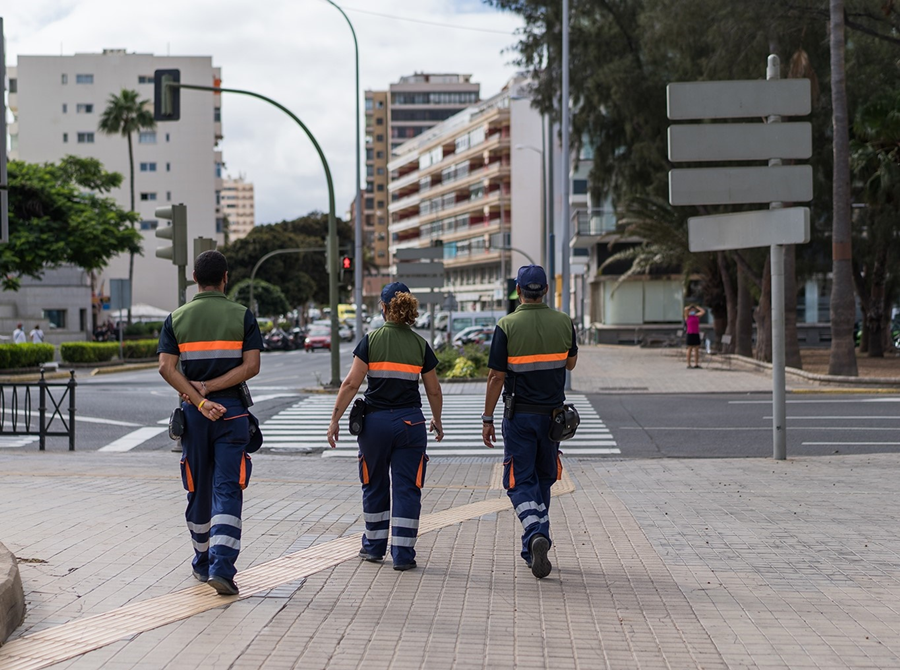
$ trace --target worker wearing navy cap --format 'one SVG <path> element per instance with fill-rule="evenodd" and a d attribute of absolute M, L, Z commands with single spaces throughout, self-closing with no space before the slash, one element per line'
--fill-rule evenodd
<path fill-rule="evenodd" d="M 382 289 L 381 305 L 386 324 L 364 335 L 355 350 L 351 370 L 343 382 L 336 399 L 327 436 L 330 446 L 335 447 L 339 432 L 339 421 L 364 379 L 368 378 L 362 431 L 358 435 L 360 480 L 362 484 L 365 531 L 359 556 L 365 561 L 380 562 L 386 554 L 389 535 L 394 570 L 405 571 L 416 567 L 415 550 L 421 506 L 421 494 L 428 458 L 426 454 L 427 435 L 418 382 L 421 376 L 432 414 L 430 429 L 438 442 L 442 440 L 442 395 L 436 372 L 437 358 L 427 341 L 411 329 L 418 316 L 418 303 L 404 283 L 392 282 Z"/>
<path fill-rule="evenodd" d="M 518 269 L 516 290 L 520 303 L 514 312 L 500 319 L 495 329 L 488 362 L 489 372 L 482 425 L 484 445 L 492 449 L 496 440 L 493 411 L 502 392 L 506 407 L 502 424 L 504 443 L 503 485 L 523 527 L 521 555 L 538 580 L 549 575 L 552 568 L 548 554 L 551 545 L 549 515 L 551 485 L 561 476 L 562 466 L 559 456 L 559 443 L 549 438 L 551 414 L 564 403 L 566 371 L 575 368 L 578 351 L 573 323 L 568 315 L 551 309 L 542 301 L 549 288 L 544 268 L 529 264 Z"/>

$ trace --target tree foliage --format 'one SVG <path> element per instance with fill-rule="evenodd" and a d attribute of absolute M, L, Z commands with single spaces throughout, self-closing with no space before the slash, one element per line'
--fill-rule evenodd
<path fill-rule="evenodd" d="M 221 251 L 228 257 L 230 285 L 234 285 L 244 279 L 249 279 L 254 266 L 266 254 L 276 250 L 296 248 L 324 248 L 326 244 L 328 224 L 328 215 L 320 212 L 313 212 L 296 220 L 257 226 L 245 237 L 225 246 Z M 311 301 L 322 304 L 328 303 L 328 275 L 326 271 L 324 250 L 304 253 L 287 253 L 274 256 L 266 260 L 258 269 L 255 279 L 262 279 L 281 289 L 292 308 L 299 307 Z M 353 239 L 353 230 L 349 224 L 338 219 L 338 232 L 339 246 L 349 247 Z"/>
<path fill-rule="evenodd" d="M 125 252 L 141 253 L 141 235 L 131 227 L 138 216 L 119 207 L 113 199 L 104 195 L 121 185 L 122 175 L 105 171 L 97 159 L 67 156 L 58 163 L 35 164 L 12 160 L 8 166 L 10 243 L 0 246 L 0 268 L 3 290 L 17 290 L 22 276 L 40 278 L 44 270 L 72 263 L 91 272 L 103 269 L 115 255 Z"/>
<path fill-rule="evenodd" d="M 256 310 L 260 316 L 271 317 L 278 317 L 292 310 L 283 292 L 276 286 L 260 279 L 253 279 L 253 300 L 257 306 Z M 243 279 L 232 286 L 229 291 L 228 298 L 251 309 L 250 300 L 250 279 Z"/>

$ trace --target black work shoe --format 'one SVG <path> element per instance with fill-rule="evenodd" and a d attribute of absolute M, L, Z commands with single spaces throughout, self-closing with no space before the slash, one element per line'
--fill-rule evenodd
<path fill-rule="evenodd" d="M 542 535 L 536 535 L 531 541 L 529 549 L 532 558 L 531 567 L 532 573 L 536 578 L 541 579 L 549 575 L 552 569 L 548 556 L 550 545 L 549 539 Z"/>
<path fill-rule="evenodd" d="M 358 555 L 358 557 L 368 562 L 380 562 L 383 560 L 383 556 L 377 556 L 373 554 L 369 553 L 364 550 L 361 550 Z"/>
<path fill-rule="evenodd" d="M 208 575 L 203 574 L 197 571 L 198 570 L 193 570 L 192 573 L 193 577 L 199 581 L 205 583 L 208 581 Z"/>
<path fill-rule="evenodd" d="M 393 569 L 397 571 L 405 571 L 413 569 L 417 567 L 417 562 L 414 560 L 410 562 L 405 564 L 394 564 Z"/>
<path fill-rule="evenodd" d="M 208 579 L 207 583 L 215 589 L 219 595 L 237 595 L 239 592 L 237 585 L 233 581 L 220 576 L 212 575 Z"/>

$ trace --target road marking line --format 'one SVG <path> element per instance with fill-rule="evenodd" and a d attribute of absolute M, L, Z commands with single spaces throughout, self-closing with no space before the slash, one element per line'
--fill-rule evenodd
<path fill-rule="evenodd" d="M 860 403 L 883 402 L 900 402 L 900 397 L 894 397 L 892 398 L 859 398 L 837 399 L 796 400 L 786 400 L 786 404 L 825 404 L 829 403 L 834 404 Z M 771 405 L 771 400 L 731 400 L 727 404 L 764 404 Z"/>
<path fill-rule="evenodd" d="M 802 442 L 802 446 L 900 446 L 900 442 Z"/>
<path fill-rule="evenodd" d="M 95 417 L 79 416 L 76 415 L 76 421 L 82 421 L 80 422 L 103 424 L 127 427 L 138 427 L 144 424 L 122 421 Z"/>
<path fill-rule="evenodd" d="M 787 416 L 786 420 L 871 420 L 900 420 L 900 416 L 841 416 Z M 774 417 L 768 416 L 764 416 L 763 419 L 771 419 Z"/>
<path fill-rule="evenodd" d="M 183 619 L 230 604 L 299 580 L 357 557 L 363 533 L 353 535 L 322 543 L 239 572 L 236 581 L 240 588 L 240 596 L 222 597 L 208 586 L 200 584 L 169 594 L 129 604 L 104 613 L 75 620 L 30 634 L 7 643 L 0 650 L 0 666 L 5 670 L 39 670 L 111 644 Z M 420 535 L 489 514 L 513 510 L 507 498 L 502 496 L 464 505 L 423 516 L 419 529 Z M 554 484 L 551 492 L 556 496 L 574 492 L 575 484 L 565 469 L 562 479 Z"/>
<path fill-rule="evenodd" d="M 167 431 L 167 427 L 149 426 L 151 427 L 143 427 L 120 438 L 99 449 L 102 452 L 127 452 L 150 439 L 162 433 Z"/>

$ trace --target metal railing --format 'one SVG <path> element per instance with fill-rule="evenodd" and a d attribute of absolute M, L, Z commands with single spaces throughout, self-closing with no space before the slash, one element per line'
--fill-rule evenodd
<path fill-rule="evenodd" d="M 0 436 L 39 435 L 39 450 L 45 451 L 47 437 L 69 437 L 69 451 L 75 451 L 75 389 L 77 385 L 74 370 L 70 371 L 70 379 L 66 382 L 49 382 L 44 378 L 45 370 L 41 368 L 41 376 L 37 384 L 0 384 Z M 33 399 L 32 392 L 36 386 L 38 394 L 38 418 L 37 425 L 33 425 Z M 56 420 L 62 429 L 52 430 Z M 54 389 L 63 389 L 60 394 Z M 64 406 L 68 399 L 68 407 Z M 68 418 L 64 416 L 67 410 Z"/>

